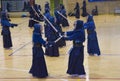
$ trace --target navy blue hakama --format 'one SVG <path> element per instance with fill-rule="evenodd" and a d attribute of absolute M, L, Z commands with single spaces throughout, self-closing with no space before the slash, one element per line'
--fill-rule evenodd
<path fill-rule="evenodd" d="M 80 46 L 82 47 L 73 47 L 69 55 L 69 57 L 68 68 L 67 73 L 71 75 L 74 74 L 82 75 L 85 74 L 84 65 L 83 66 L 84 56 L 84 46 Z"/>
<path fill-rule="evenodd" d="M 52 57 L 55 56 L 53 57 L 58 57 L 59 55 L 59 50 L 57 45 L 56 44 L 51 47 L 45 49 L 45 55 L 47 55 Z"/>
<path fill-rule="evenodd" d="M 8 48 L 12 47 L 12 43 L 11 34 L 4 34 L 3 37 L 3 46 L 4 48 Z"/>
<path fill-rule="evenodd" d="M 32 51 L 33 49 L 33 56 L 32 65 L 30 70 L 29 73 L 31 73 L 34 77 L 41 78 L 47 77 L 48 75 L 47 69 L 45 61 L 44 54 L 42 47 L 37 47 L 33 46 Z"/>

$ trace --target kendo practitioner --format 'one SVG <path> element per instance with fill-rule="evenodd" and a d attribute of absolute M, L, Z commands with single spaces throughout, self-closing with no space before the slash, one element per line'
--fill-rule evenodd
<path fill-rule="evenodd" d="M 29 6 L 30 6 L 29 2 L 24 1 L 24 5 L 22 10 L 24 11 L 28 11 Z"/>
<path fill-rule="evenodd" d="M 46 12 L 46 8 L 47 9 L 50 11 L 50 7 L 49 2 L 46 2 L 44 8 Z"/>
<path fill-rule="evenodd" d="M 42 44 L 44 47 L 47 45 L 47 42 L 42 39 L 42 34 L 41 36 L 42 28 L 40 24 L 35 24 L 34 27 L 33 35 L 32 40 L 33 44 L 32 51 L 33 56 L 32 59 L 32 65 L 30 69 L 29 73 L 31 73 L 33 77 L 42 78 L 44 78 L 48 76 L 48 73 L 46 64 L 44 56 L 44 52 L 42 48 Z"/>
<path fill-rule="evenodd" d="M 78 2 L 76 2 L 76 5 L 74 9 L 75 13 L 75 18 L 78 19 L 80 18 L 80 7 Z"/>
<path fill-rule="evenodd" d="M 58 57 L 59 55 L 59 51 L 57 43 L 52 46 L 45 49 L 45 55 L 53 57 Z M 50 24 L 48 24 L 47 32 L 48 30 L 47 37 L 47 41 L 52 42 L 56 40 L 59 36 L 58 37 L 59 33 L 57 32 L 52 28 Z M 49 20 L 52 25 L 57 29 L 59 29 L 57 27 L 59 26 L 56 26 L 55 22 L 55 18 L 51 16 L 50 16 Z"/>
<path fill-rule="evenodd" d="M 92 10 L 92 14 L 93 16 L 98 15 L 98 9 L 96 4 L 95 9 Z"/>
<path fill-rule="evenodd" d="M 18 25 L 16 24 L 10 23 L 9 20 L 7 13 L 4 9 L 1 13 L 1 22 L 2 30 L 1 34 L 3 37 L 3 47 L 7 49 L 10 49 L 8 48 L 12 47 L 12 41 L 11 36 L 10 27 L 15 28 L 13 27 Z"/>
<path fill-rule="evenodd" d="M 68 20 L 66 19 L 64 17 L 66 17 L 67 19 L 66 11 L 64 5 L 61 4 L 60 6 L 60 11 L 59 12 L 62 14 L 63 16 L 62 16 L 59 14 L 61 16 L 61 19 L 60 19 L 61 21 L 60 21 L 62 25 L 62 27 L 68 27 L 69 26 Z M 63 16 L 65 16 L 63 17 Z"/>
<path fill-rule="evenodd" d="M 27 3 L 24 1 L 23 9 L 21 10 L 25 11 L 27 7 Z"/>
<path fill-rule="evenodd" d="M 83 21 L 79 20 L 77 20 L 76 22 L 75 20 L 74 27 L 75 27 L 73 31 L 65 32 L 66 37 L 65 35 L 64 39 L 67 40 L 73 41 L 73 46 L 69 52 L 69 60 L 68 65 L 67 74 L 71 75 L 71 77 L 74 77 L 85 78 L 86 73 L 84 67 L 83 63 L 84 61 L 84 49 L 83 42 L 85 42 L 85 32 L 83 28 Z"/>
<path fill-rule="evenodd" d="M 82 16 L 85 17 L 88 15 L 86 8 L 86 2 L 87 1 L 83 0 L 82 12 Z"/>
<path fill-rule="evenodd" d="M 56 12 L 59 10 L 55 10 L 54 13 L 56 22 L 55 20 L 55 22 L 58 29 L 58 31 L 61 35 L 63 33 L 62 29 L 60 25 L 60 18 L 61 16 Z M 57 42 L 58 47 L 61 47 L 59 48 L 66 46 L 66 43 L 64 39 L 62 39 Z"/>
<path fill-rule="evenodd" d="M 93 19 L 93 16 L 91 15 L 89 15 L 86 23 L 84 24 L 84 28 L 87 29 L 87 35 L 88 33 L 87 40 L 88 38 L 87 43 L 87 51 L 89 55 L 98 56 L 100 55 L 100 51 L 98 42 L 96 30 L 95 31 L 96 27 Z"/>
<path fill-rule="evenodd" d="M 40 13 L 41 10 L 40 5 L 35 4 L 35 0 L 30 0 L 29 4 L 30 3 L 29 11 L 30 17 L 29 23 L 29 27 L 33 27 L 35 23 L 39 23 L 37 22 L 38 21 L 43 21 L 43 18 L 41 14 Z M 36 21 L 34 21 L 34 20 L 38 20 Z M 32 19 L 33 19 L 33 20 L 32 20 Z"/>
<path fill-rule="evenodd" d="M 47 39 L 48 32 L 49 34 L 49 30 L 48 27 L 49 29 L 49 24 L 45 18 L 44 19 L 45 23 L 44 21 L 44 30 L 45 36 Z M 46 9 L 44 15 L 49 21 L 50 16 L 51 18 L 50 10 L 48 9 Z"/>
<path fill-rule="evenodd" d="M 8 12 L 12 11 L 10 9 L 11 6 L 10 3 L 7 3 L 6 8 Z"/>

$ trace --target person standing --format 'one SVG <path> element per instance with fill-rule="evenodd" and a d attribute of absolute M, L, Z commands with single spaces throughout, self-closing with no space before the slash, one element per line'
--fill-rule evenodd
<path fill-rule="evenodd" d="M 49 19 L 50 24 L 49 22 L 48 25 L 47 32 L 48 30 L 47 35 L 47 41 L 51 42 L 55 41 L 58 37 L 59 33 L 58 35 L 58 32 L 57 32 L 51 27 L 50 22 L 57 30 L 58 28 L 57 27 L 59 26 L 56 26 L 55 19 L 54 17 L 50 16 Z M 53 57 L 58 57 L 59 55 L 59 49 L 57 44 L 54 44 L 54 45 L 45 49 L 45 55 Z"/>
<path fill-rule="evenodd" d="M 86 8 L 86 0 L 83 0 L 82 12 L 82 16 L 85 17 L 88 15 Z"/>
<path fill-rule="evenodd" d="M 95 9 L 92 10 L 92 14 L 93 16 L 98 15 L 98 9 L 96 4 Z"/>
<path fill-rule="evenodd" d="M 55 10 L 54 13 L 56 22 L 55 22 L 59 32 L 60 33 L 62 34 L 63 33 L 62 29 L 60 25 L 60 15 L 56 12 L 59 10 Z M 64 39 L 62 39 L 57 42 L 58 47 L 61 47 L 59 48 L 66 46 L 66 43 Z"/>
<path fill-rule="evenodd" d="M 48 33 L 49 33 L 48 27 L 49 28 L 49 23 L 46 21 L 49 20 L 50 17 L 51 17 L 51 15 L 49 9 L 46 9 L 44 15 L 46 17 L 44 18 L 44 33 L 45 33 L 45 37 L 47 38 L 49 34 Z M 45 18 L 47 18 L 45 19 Z M 46 19 L 48 19 L 46 20 Z"/>
<path fill-rule="evenodd" d="M 34 24 L 38 23 L 39 21 L 43 21 L 43 18 L 41 17 L 40 11 L 41 11 L 40 5 L 35 4 L 35 0 L 30 0 L 30 2 L 29 3 L 30 5 L 29 5 L 30 7 L 29 7 L 30 20 L 29 20 L 29 25 L 28 25 L 31 28 L 34 26 Z M 36 20 L 38 20 L 36 21 Z M 38 21 L 38 22 L 37 21 Z"/>
<path fill-rule="evenodd" d="M 88 33 L 87 40 L 88 38 L 87 43 L 87 50 L 89 55 L 99 56 L 100 55 L 100 51 L 98 42 L 96 30 L 94 29 L 96 29 L 95 24 L 93 18 L 93 16 L 91 15 L 89 15 L 87 21 L 84 25 L 84 28 L 87 29 L 87 35 Z"/>
<path fill-rule="evenodd" d="M 61 17 L 60 21 L 62 25 L 62 27 L 68 27 L 69 25 L 67 18 L 66 10 L 65 9 L 64 5 L 60 4 L 60 12 L 59 10 L 60 14 L 59 14 Z M 63 15 L 60 15 L 61 14 Z M 63 18 L 63 16 L 64 16 L 64 17 Z"/>
<path fill-rule="evenodd" d="M 30 69 L 29 73 L 31 73 L 33 77 L 42 78 L 44 78 L 48 76 L 48 73 L 46 64 L 44 56 L 44 52 L 42 48 L 42 44 L 44 46 L 46 46 L 47 43 L 45 43 L 47 42 L 42 39 L 41 31 L 43 30 L 41 30 L 42 28 L 40 24 L 35 24 L 34 27 L 33 35 L 32 40 L 33 44 L 32 51 L 33 56 L 32 54 L 33 58 L 32 56 L 32 65 Z"/>
<path fill-rule="evenodd" d="M 24 1 L 23 9 L 21 10 L 26 11 L 27 10 L 27 6 L 28 6 L 26 2 Z"/>
<path fill-rule="evenodd" d="M 75 20 L 74 27 L 75 27 L 73 31 L 65 32 L 66 37 L 62 37 L 66 40 L 74 41 L 73 42 L 73 46 L 70 51 L 69 54 L 69 59 L 67 73 L 73 77 L 85 78 L 86 73 L 84 67 L 83 62 L 84 64 L 84 49 L 83 42 L 85 42 L 85 33 L 83 27 L 83 21 L 79 20 L 77 20 L 76 22 Z"/>
<path fill-rule="evenodd" d="M 76 5 L 74 9 L 75 13 L 75 18 L 79 19 L 80 17 L 80 7 L 78 2 L 76 2 Z"/>
<path fill-rule="evenodd" d="M 7 2 L 6 8 L 8 12 L 12 11 L 10 10 L 11 6 L 11 4 Z"/>
<path fill-rule="evenodd" d="M 44 8 L 45 10 L 43 11 L 46 11 L 46 9 L 50 11 L 50 7 L 49 2 L 46 2 Z"/>
<path fill-rule="evenodd" d="M 10 23 L 9 20 L 7 13 L 4 9 L 1 13 L 1 22 L 2 30 L 1 34 L 3 37 L 3 47 L 7 49 L 11 48 L 13 46 L 12 43 L 11 35 L 10 28 L 10 27 L 14 28 L 13 27 L 18 25 L 16 24 Z"/>

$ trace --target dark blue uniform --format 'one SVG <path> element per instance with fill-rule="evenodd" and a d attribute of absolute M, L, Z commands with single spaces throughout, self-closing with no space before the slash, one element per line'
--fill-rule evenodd
<path fill-rule="evenodd" d="M 44 7 L 45 9 L 46 12 L 46 9 L 50 11 L 50 7 L 48 2 L 46 2 Z"/>
<path fill-rule="evenodd" d="M 47 19 L 47 20 L 45 18 L 44 21 L 45 21 L 44 24 L 44 31 L 46 39 L 48 36 L 46 36 L 50 34 L 48 34 L 49 32 L 49 28 L 48 30 L 49 26 L 49 23 L 46 21 L 50 19 L 48 18 L 52 17 L 51 16 L 49 9 L 46 9 L 44 15 Z"/>
<path fill-rule="evenodd" d="M 40 5 L 35 4 L 29 7 L 30 20 L 29 20 L 29 25 L 28 25 L 29 27 L 33 27 L 34 25 L 35 24 L 39 22 L 36 22 L 36 21 L 32 20 L 31 19 L 34 19 L 38 21 L 43 21 L 43 18 L 42 15 L 41 16 L 39 10 L 41 10 Z M 38 13 L 36 14 L 36 13 Z M 39 14 L 37 15 L 37 14 Z M 35 11 L 34 11 L 35 10 Z"/>
<path fill-rule="evenodd" d="M 61 17 L 57 12 L 57 11 L 56 9 L 54 13 L 56 20 L 56 25 L 58 29 L 59 33 L 63 33 L 62 30 L 61 26 L 60 25 L 60 17 Z M 57 44 L 59 47 L 67 46 L 66 45 L 66 43 L 64 39 L 62 39 L 58 41 Z"/>
<path fill-rule="evenodd" d="M 65 16 L 67 19 L 66 11 L 63 4 L 62 6 L 61 4 L 60 12 L 64 17 L 63 18 L 60 14 L 61 18 L 60 20 L 62 21 L 60 21 L 62 25 L 62 27 L 66 27 L 69 26 L 68 20 L 64 18 Z"/>
<path fill-rule="evenodd" d="M 1 33 L 3 37 L 3 46 L 4 48 L 8 48 L 12 47 L 12 41 L 11 36 L 10 27 L 13 27 L 18 25 L 16 24 L 10 23 L 6 12 L 4 11 L 2 11 L 1 15 L 2 13 L 1 18 L 2 32 Z"/>
<path fill-rule="evenodd" d="M 48 30 L 47 35 L 47 41 L 51 42 L 55 41 L 58 37 L 58 34 L 50 25 L 49 23 L 48 25 L 47 32 Z M 58 46 L 59 45 L 55 44 L 53 46 L 46 48 L 45 53 L 46 55 L 50 56 L 55 57 L 59 56 L 59 51 Z M 57 29 L 57 26 L 56 26 L 54 17 L 51 16 L 49 19 L 52 25 Z"/>
<path fill-rule="evenodd" d="M 87 50 L 90 55 L 94 55 L 95 54 L 100 55 L 100 51 L 97 37 L 97 34 L 95 30 L 96 29 L 95 24 L 93 18 L 94 17 L 89 15 L 88 18 L 87 23 L 84 24 L 84 26 L 87 30 L 87 35 L 88 33 L 87 40 L 88 38 L 87 43 Z"/>
<path fill-rule="evenodd" d="M 29 72 L 30 74 L 31 72 L 32 76 L 39 78 L 43 78 L 48 76 L 48 74 L 45 60 L 44 56 L 44 52 L 42 48 L 42 45 L 44 45 L 45 47 L 46 43 L 42 38 L 40 28 L 41 26 L 39 24 L 35 24 L 34 27 L 33 36 L 32 40 L 33 44 L 32 53 L 33 55 L 32 60 L 32 64 L 31 68 Z"/>
<path fill-rule="evenodd" d="M 80 16 L 80 7 L 78 2 L 77 1 L 75 8 L 74 7 L 75 14 L 75 18 L 78 18 L 79 20 Z"/>
<path fill-rule="evenodd" d="M 75 29 L 73 31 L 67 32 L 67 37 L 63 38 L 66 40 L 70 40 L 71 41 L 72 39 L 73 43 L 73 46 L 70 51 L 69 56 L 69 61 L 68 66 L 67 73 L 71 75 L 79 75 L 77 76 L 81 75 L 85 75 L 86 74 L 85 71 L 83 63 L 84 61 L 84 48 L 83 43 L 85 40 L 85 33 L 83 27 L 83 21 L 79 20 L 77 20 L 76 23 Z"/>
<path fill-rule="evenodd" d="M 88 15 L 86 8 L 86 1 L 85 0 L 83 1 L 82 12 L 82 16 L 85 17 Z"/>

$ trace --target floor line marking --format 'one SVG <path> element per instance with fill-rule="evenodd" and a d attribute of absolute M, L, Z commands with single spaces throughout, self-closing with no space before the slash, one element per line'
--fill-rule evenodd
<path fill-rule="evenodd" d="M 10 54 L 8 55 L 11 56 L 16 53 L 16 52 L 20 50 L 26 46 L 30 43 L 31 43 L 31 41 L 29 42 L 17 49 L 13 52 Z"/>
<path fill-rule="evenodd" d="M 19 69 L 15 68 L 0 68 L 2 70 L 9 70 L 20 71 L 28 72 L 28 70 Z"/>

